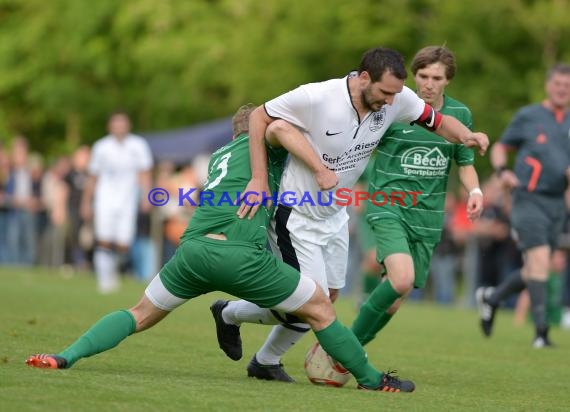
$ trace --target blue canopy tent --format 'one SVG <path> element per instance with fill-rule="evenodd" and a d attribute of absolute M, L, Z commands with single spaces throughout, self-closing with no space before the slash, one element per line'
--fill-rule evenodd
<path fill-rule="evenodd" d="M 190 163 L 195 156 L 202 154 L 210 154 L 232 139 L 232 128 L 231 117 L 222 119 L 198 124 L 193 126 L 160 132 L 140 133 L 148 142 L 156 162 L 164 160 L 171 161 L 180 166 Z"/>

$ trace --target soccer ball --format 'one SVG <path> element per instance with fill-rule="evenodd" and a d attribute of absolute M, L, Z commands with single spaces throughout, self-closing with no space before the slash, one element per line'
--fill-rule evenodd
<path fill-rule="evenodd" d="M 329 356 L 317 342 L 310 348 L 305 357 L 304 367 L 307 377 L 313 384 L 340 387 L 344 386 L 350 379 L 351 375 L 349 371 L 345 369 L 342 365 Z"/>

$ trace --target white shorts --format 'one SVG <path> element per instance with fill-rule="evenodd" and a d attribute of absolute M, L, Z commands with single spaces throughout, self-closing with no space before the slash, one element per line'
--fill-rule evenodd
<path fill-rule="evenodd" d="M 347 269 L 349 236 L 348 231 L 348 223 L 344 223 L 339 230 L 333 233 L 320 233 L 318 239 L 314 238 L 314 233 L 309 234 L 304 230 L 294 230 L 301 225 L 301 216 L 289 207 L 278 206 L 275 216 L 271 221 L 269 231 L 269 242 L 274 253 L 287 263 L 296 268 L 304 275 L 314 279 L 328 295 L 328 289 L 342 289 L 346 283 L 346 273 Z"/>
<path fill-rule="evenodd" d="M 121 209 L 100 207 L 94 207 L 94 225 L 95 237 L 97 241 L 108 242 L 123 245 L 130 246 L 133 242 L 136 232 L 137 208 L 127 207 Z"/>
<path fill-rule="evenodd" d="M 167 290 L 162 281 L 158 273 L 149 284 L 145 290 L 145 296 L 151 301 L 153 305 L 162 310 L 167 311 L 172 311 L 189 300 L 177 297 Z M 298 309 L 312 297 L 317 287 L 315 281 L 305 276 L 301 276 L 298 284 L 294 292 L 282 302 L 272 308 L 285 312 L 293 312 Z"/>

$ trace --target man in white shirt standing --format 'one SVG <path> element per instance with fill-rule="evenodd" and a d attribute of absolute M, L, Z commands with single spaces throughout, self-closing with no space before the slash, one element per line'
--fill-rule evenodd
<path fill-rule="evenodd" d="M 135 236 L 138 206 L 143 213 L 150 211 L 150 204 L 145 197 L 139 194 L 149 193 L 151 182 L 151 170 L 153 163 L 150 148 L 143 138 L 130 133 L 130 119 L 126 113 L 116 112 L 109 117 L 108 128 L 109 134 L 97 141 L 94 145 L 88 170 L 89 174 L 81 204 L 81 213 L 84 220 L 94 219 L 96 246 L 93 259 L 99 291 L 104 294 L 116 291 L 119 287 L 118 265 L 126 260 L 129 248 Z"/>
<path fill-rule="evenodd" d="M 280 252 L 284 261 L 314 279 L 334 301 L 338 292 L 345 284 L 348 244 L 346 198 L 338 196 L 338 191 L 319 193 L 321 189 L 336 187 L 351 190 L 364 170 L 371 155 L 385 132 L 393 122 L 417 123 L 452 142 L 479 148 L 482 155 L 488 147 L 488 137 L 482 133 L 473 133 L 453 117 L 441 115 L 403 84 L 407 76 L 403 58 L 398 52 L 383 48 L 374 48 L 363 54 L 359 69 L 343 78 L 304 85 L 272 100 L 255 110 L 250 117 L 250 143 L 252 179 L 243 193 L 252 192 L 244 200 L 238 214 L 242 217 L 254 215 L 260 206 L 254 204 L 267 198 L 267 166 L 264 139 L 266 134 L 297 134 L 299 138 L 307 138 L 315 151 L 312 162 L 305 163 L 294 157 L 290 157 L 281 182 L 280 193 L 293 192 L 298 199 L 308 192 L 315 203 L 306 202 L 289 207 L 279 204 L 270 229 L 273 251 Z M 254 355 L 247 368 L 249 376 L 263 379 L 293 382 L 280 363 L 281 356 L 309 330 L 306 325 L 288 315 L 260 308 L 246 301 L 231 301 L 220 314 L 226 324 L 239 326 L 243 322 L 276 325 L 262 348 Z M 219 345 L 226 353 L 235 351 L 235 346 L 242 346 L 238 335 L 218 334 Z"/>

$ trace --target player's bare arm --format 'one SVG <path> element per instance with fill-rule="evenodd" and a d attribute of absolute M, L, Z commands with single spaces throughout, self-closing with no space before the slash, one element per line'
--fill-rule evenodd
<path fill-rule="evenodd" d="M 267 155 L 264 140 L 267 127 L 274 120 L 265 113 L 264 107 L 260 106 L 251 113 L 249 120 L 249 144 L 252 178 L 244 190 L 244 194 L 251 192 L 248 196 L 241 198 L 241 204 L 237 213 L 240 218 L 247 216 L 250 220 L 255 215 L 263 200 L 263 193 L 269 193 Z"/>
<path fill-rule="evenodd" d="M 274 147 L 283 147 L 292 155 L 303 161 L 307 166 L 313 172 L 318 185 L 321 190 L 328 190 L 334 188 L 338 183 L 338 178 L 334 172 L 326 167 L 322 162 L 312 146 L 297 128 L 284 120 L 280 119 L 271 123 L 267 128 L 266 137 L 267 141 Z"/>
<path fill-rule="evenodd" d="M 491 164 L 496 173 L 500 179 L 502 184 L 506 188 L 511 189 L 519 185 L 519 181 L 514 172 L 507 168 L 507 146 L 502 143 L 498 142 L 492 146 L 490 156 Z"/>
<path fill-rule="evenodd" d="M 458 167 L 459 178 L 462 184 L 468 193 L 469 194 L 467 204 L 467 212 L 469 220 L 473 221 L 479 218 L 483 210 L 483 193 L 480 188 L 479 183 L 479 179 L 475 167 L 472 165 L 467 165 Z"/>

